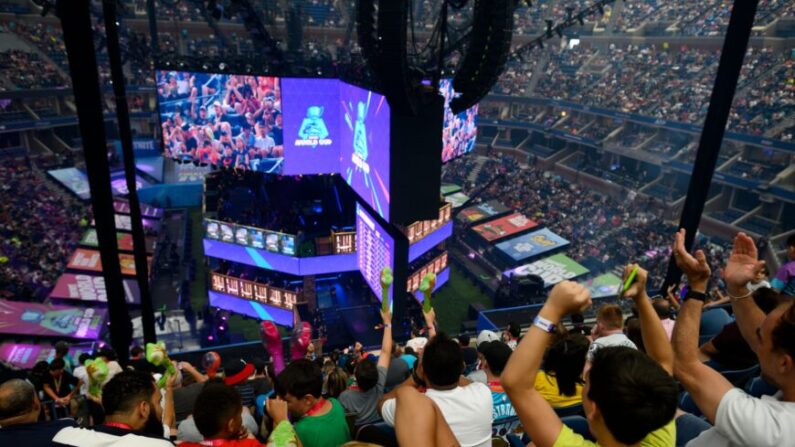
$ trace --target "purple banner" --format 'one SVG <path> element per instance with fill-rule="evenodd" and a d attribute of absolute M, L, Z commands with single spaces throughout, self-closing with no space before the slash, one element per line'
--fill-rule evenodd
<path fill-rule="evenodd" d="M 343 83 L 340 88 L 340 100 L 342 104 L 343 118 L 340 158 L 340 172 L 345 180 L 361 198 L 383 218 L 389 221 L 390 201 L 390 109 L 385 97 L 370 91 Z"/>
<path fill-rule="evenodd" d="M 49 297 L 55 299 L 107 302 L 107 295 L 103 277 L 99 276 L 65 273 L 59 279 Z M 129 279 L 124 279 L 123 284 L 127 303 L 134 304 L 140 304 L 140 290 L 136 281 Z"/>
<path fill-rule="evenodd" d="M 82 308 L 23 302 L 14 302 L 0 299 L 0 334 L 25 335 L 53 337 L 62 337 L 78 339 L 97 339 L 102 331 L 106 320 L 107 313 L 105 309 L 91 308 Z"/>
<path fill-rule="evenodd" d="M 265 269 L 287 273 L 299 276 L 353 271 L 357 270 L 356 254 L 329 255 L 304 258 L 298 258 L 270 252 L 266 250 L 240 246 L 240 245 L 207 239 L 203 239 L 205 256 L 228 260 Z"/>
<path fill-rule="evenodd" d="M 282 79 L 284 123 L 284 174 L 290 175 L 307 174 L 330 174 L 339 172 L 340 125 L 339 89 L 340 81 L 336 79 L 298 78 Z"/>
<path fill-rule="evenodd" d="M 27 369 L 33 368 L 38 361 L 47 361 L 54 356 L 54 347 L 49 344 L 26 344 L 7 342 L 0 345 L 0 359 L 12 364 L 18 368 Z M 92 343 L 83 343 L 82 346 L 70 346 L 68 353 L 73 359 L 77 359 L 83 353 L 87 353 L 91 351 Z"/>
<path fill-rule="evenodd" d="M 278 308 L 260 303 L 256 301 L 239 298 L 213 291 L 208 291 L 210 305 L 236 313 L 249 316 L 264 321 L 272 321 L 277 324 L 290 327 L 293 327 L 293 311 Z"/>

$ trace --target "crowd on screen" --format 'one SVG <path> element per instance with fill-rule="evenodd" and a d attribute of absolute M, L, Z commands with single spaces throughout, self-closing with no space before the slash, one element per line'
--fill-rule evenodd
<path fill-rule="evenodd" d="M 177 159 L 223 167 L 268 172 L 279 164 L 273 161 L 283 156 L 283 117 L 281 111 L 281 92 L 278 78 L 232 75 L 190 74 L 182 72 L 162 72 L 158 90 L 161 112 L 165 117 L 162 127 L 163 138 L 168 156 Z"/>
<path fill-rule="evenodd" d="M 66 195 L 54 191 L 40 172 L 34 170 L 25 162 L 5 161 L 0 166 L 0 261 L 0 293 L 9 298 L 24 300 L 40 300 L 46 297 L 65 267 L 68 257 L 75 249 L 86 224 L 87 209 Z"/>
<path fill-rule="evenodd" d="M 381 311 L 381 345 L 367 349 L 358 342 L 346 349 L 326 352 L 312 340 L 310 323 L 297 322 L 287 353 L 275 324 L 262 322 L 262 351 L 249 357 L 209 354 L 197 365 L 173 359 L 171 368 L 153 365 L 151 350 L 133 346 L 130 359 L 121 359 L 107 346 L 73 359 L 65 342 L 56 343 L 54 356 L 26 372 L 0 362 L 0 441 L 5 445 L 22 442 L 32 445 L 81 446 L 118 445 L 155 446 L 298 446 L 308 447 L 422 445 L 491 446 L 494 438 L 525 437 L 536 445 L 649 445 L 670 446 L 787 445 L 795 436 L 795 406 L 790 392 L 795 383 L 795 304 L 795 237 L 789 237 L 787 257 L 781 269 L 768 281 L 754 241 L 740 232 L 719 263 L 728 297 L 717 303 L 706 295 L 714 280 L 705 252 L 686 250 L 684 229 L 667 235 L 674 259 L 683 272 L 689 290 L 682 297 L 648 298 L 649 272 L 640 264 L 627 264 L 623 276 L 636 272 L 623 297 L 632 302 L 633 316 L 627 320 L 617 304 L 599 305 L 593 325 L 583 325 L 581 314 L 593 304 L 587 288 L 567 280 L 554 286 L 534 321 L 511 322 L 503 331 L 481 331 L 474 340 L 465 334 L 454 338 L 438 330 L 434 308 L 422 311 L 423 325 L 402 345 L 393 340 L 391 312 Z M 725 314 L 725 327 L 703 323 Z"/>

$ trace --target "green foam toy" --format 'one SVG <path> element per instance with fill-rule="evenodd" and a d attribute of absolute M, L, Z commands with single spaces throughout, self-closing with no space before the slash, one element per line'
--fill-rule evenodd
<path fill-rule="evenodd" d="M 94 360 L 89 360 L 85 362 L 86 371 L 88 376 L 88 391 L 90 395 L 97 397 L 101 396 L 102 386 L 109 374 L 109 369 L 107 364 L 103 359 L 99 358 Z"/>
<path fill-rule="evenodd" d="M 425 275 L 421 281 L 419 286 L 419 290 L 423 293 L 424 297 L 423 304 L 423 311 L 427 313 L 431 310 L 432 306 L 431 298 L 436 282 L 436 273 L 430 272 Z"/>
<path fill-rule="evenodd" d="M 166 384 L 166 383 L 170 376 L 176 375 L 176 368 L 171 361 L 168 356 L 164 342 L 158 342 L 157 344 L 147 343 L 146 348 L 146 358 L 148 362 L 156 366 L 163 366 L 166 370 L 157 383 L 158 387 L 163 388 Z"/>
<path fill-rule="evenodd" d="M 391 268 L 387 266 L 382 269 L 380 279 L 381 286 L 382 310 L 383 312 L 387 312 L 389 309 L 389 291 L 392 284 L 394 280 Z"/>

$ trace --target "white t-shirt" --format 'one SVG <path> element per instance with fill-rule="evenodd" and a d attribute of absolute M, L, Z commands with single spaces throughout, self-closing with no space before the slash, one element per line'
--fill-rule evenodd
<path fill-rule="evenodd" d="M 791 445 L 795 442 L 795 403 L 780 401 L 781 396 L 780 392 L 773 396 L 753 397 L 735 387 L 724 395 L 718 406 L 715 426 L 701 434 L 689 443 L 686 447 L 706 447 L 739 446 L 772 447 Z"/>
<path fill-rule="evenodd" d="M 595 352 L 602 347 L 609 347 L 624 346 L 636 349 L 638 348 L 624 333 L 616 333 L 607 336 L 601 337 L 593 341 L 588 350 L 588 360 L 592 360 Z"/>
<path fill-rule="evenodd" d="M 88 396 L 89 377 L 85 366 L 79 366 L 73 370 L 72 375 L 76 378 L 82 380 L 82 382 L 79 390 L 79 394 L 84 396 Z"/>
<path fill-rule="evenodd" d="M 488 387 L 481 383 L 473 383 L 466 386 L 444 391 L 428 389 L 426 395 L 436 403 L 455 436 L 462 447 L 491 447 L 493 413 L 492 394 Z M 382 416 L 387 425 L 394 426 L 396 401 L 394 398 L 385 401 L 382 410 Z"/>
<path fill-rule="evenodd" d="M 62 429 L 56 434 L 52 441 L 52 445 L 57 446 L 92 447 L 165 447 L 175 445 L 166 439 L 142 436 L 137 434 L 129 433 L 123 436 L 118 436 L 82 428 L 72 427 Z"/>

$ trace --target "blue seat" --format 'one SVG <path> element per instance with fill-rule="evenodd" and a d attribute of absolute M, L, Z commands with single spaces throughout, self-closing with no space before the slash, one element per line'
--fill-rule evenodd
<path fill-rule="evenodd" d="M 734 385 L 742 388 L 751 378 L 756 376 L 760 374 L 760 369 L 759 365 L 755 365 L 746 369 L 736 370 L 728 370 L 720 371 L 721 374 Z"/>
<path fill-rule="evenodd" d="M 583 416 L 575 415 L 577 416 L 569 416 L 561 418 L 562 422 L 576 433 L 582 435 L 585 439 L 596 442 L 592 434 L 589 427 L 588 420 Z"/>
<path fill-rule="evenodd" d="M 584 416 L 583 404 L 576 404 L 570 406 L 562 407 L 558 407 L 554 408 L 555 411 L 560 418 L 571 416 Z"/>
<path fill-rule="evenodd" d="M 702 432 L 712 427 L 708 422 L 701 418 L 689 413 L 686 413 L 676 418 L 676 447 L 684 446 L 689 442 L 695 438 Z"/>
<path fill-rule="evenodd" d="M 698 407 L 693 400 L 691 396 L 688 392 L 684 391 L 685 392 L 680 393 L 679 400 L 679 408 L 684 411 L 693 415 L 697 416 L 702 416 L 702 413 Z"/>
<path fill-rule="evenodd" d="M 711 337 L 719 333 L 725 325 L 733 321 L 731 317 L 726 310 L 718 308 L 710 309 L 703 313 L 701 317 L 700 328 L 700 337 Z"/>
<path fill-rule="evenodd" d="M 510 447 L 526 447 L 526 445 L 521 439 L 518 435 L 511 433 L 513 434 L 510 434 L 506 435 L 506 439 L 508 440 Z"/>
<path fill-rule="evenodd" d="M 779 390 L 774 386 L 769 384 L 760 376 L 756 376 L 758 377 L 754 377 L 747 382 L 745 388 L 746 392 L 750 395 L 758 398 L 764 395 L 773 395 Z"/>

